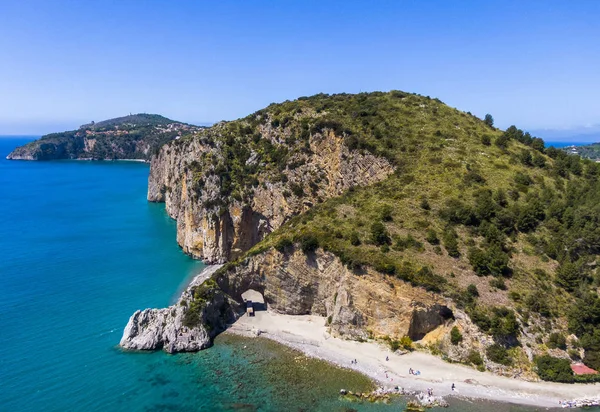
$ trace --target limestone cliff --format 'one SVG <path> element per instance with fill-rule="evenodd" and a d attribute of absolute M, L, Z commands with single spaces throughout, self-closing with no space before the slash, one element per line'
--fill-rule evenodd
<path fill-rule="evenodd" d="M 219 272 L 215 278 L 220 287 L 236 300 L 241 300 L 241 294 L 250 288 L 263 293 L 268 308 L 273 311 L 290 315 L 312 314 L 327 317 L 334 334 L 350 338 L 366 338 L 370 335 L 399 338 L 407 335 L 417 341 L 452 317 L 452 312 L 440 296 L 412 286 L 400 280 L 387 277 L 369 268 L 358 274 L 349 269 L 333 254 L 320 249 L 306 254 L 291 246 L 282 253 L 273 249 L 246 259 L 229 270 Z"/>
<path fill-rule="evenodd" d="M 286 129 L 279 130 L 271 127 L 263 127 L 261 136 L 272 146 L 287 153 L 287 165 L 275 172 L 265 167 L 266 155 L 257 151 L 249 151 L 243 167 L 259 169 L 252 185 L 240 188 L 244 192 L 238 196 L 226 192 L 223 188 L 223 179 L 231 173 L 224 165 L 224 144 L 214 138 L 228 132 L 228 124 L 215 125 L 198 138 L 185 139 L 164 146 L 156 157 L 152 158 L 148 189 L 148 200 L 158 202 L 165 201 L 168 214 L 177 221 L 177 241 L 186 253 L 210 263 L 221 263 L 238 257 L 293 216 L 308 210 L 325 199 L 336 196 L 353 187 L 372 184 L 384 179 L 395 170 L 387 159 L 369 153 L 349 149 L 344 143 L 344 138 L 327 129 L 309 136 L 303 151 L 294 151 L 296 146 L 285 143 Z"/>
<path fill-rule="evenodd" d="M 148 309 L 136 312 L 131 318 L 125 330 L 121 343 L 123 348 L 147 350 L 164 348 L 167 352 L 196 351 L 208 347 L 215 334 L 223 329 L 226 318 L 233 320 L 242 306 L 242 294 L 250 288 L 263 293 L 268 310 L 291 315 L 312 314 L 327 317 L 333 334 L 344 338 L 363 339 L 373 336 L 399 338 L 407 335 L 416 340 L 452 319 L 452 312 L 439 296 L 396 279 L 384 279 L 384 275 L 370 270 L 358 275 L 349 270 L 333 254 L 319 250 L 307 255 L 291 247 L 285 254 L 272 249 L 246 259 L 240 264 L 228 269 L 223 269 L 214 274 L 208 271 L 197 277 L 184 293 L 177 304 L 165 309 Z M 205 306 L 193 308 L 190 303 L 198 297 L 194 290 L 211 275 L 220 292 Z M 192 316 L 194 310 L 201 312 L 201 316 Z M 196 320 L 194 325 L 189 324 L 190 319 Z"/>

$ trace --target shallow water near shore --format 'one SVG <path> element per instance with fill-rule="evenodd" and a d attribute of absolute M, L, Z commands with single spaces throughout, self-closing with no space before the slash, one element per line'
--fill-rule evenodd
<path fill-rule="evenodd" d="M 368 390 L 372 384 L 361 375 L 329 365 L 265 339 L 250 339 L 224 334 L 217 339 L 213 348 L 196 354 L 134 353 L 121 351 L 117 346 L 128 318 L 137 309 L 166 306 L 171 303 L 189 280 L 203 269 L 203 264 L 184 255 L 175 243 L 175 222 L 168 218 L 163 205 L 146 202 L 147 164 L 132 162 L 40 162 L 8 161 L 4 158 L 15 146 L 26 143 L 27 139 L 1 138 L 0 143 L 0 397 L 0 410 L 23 411 L 377 411 L 400 410 L 406 400 L 397 397 L 390 405 L 348 402 L 338 398 L 340 388 L 358 391 Z M 449 411 L 494 411 L 499 412 L 544 410 L 491 403 L 451 400 Z"/>

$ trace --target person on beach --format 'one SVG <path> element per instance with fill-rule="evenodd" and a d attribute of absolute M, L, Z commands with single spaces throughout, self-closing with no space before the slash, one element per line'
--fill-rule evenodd
<path fill-rule="evenodd" d="M 413 369 L 411 368 L 409 368 L 409 374 L 413 375 Z"/>
<path fill-rule="evenodd" d="M 455 389 L 455 385 L 453 382 L 451 387 L 452 391 L 456 390 Z"/>
<path fill-rule="evenodd" d="M 386 361 L 389 361 L 389 357 L 387 355 L 386 357 Z"/>

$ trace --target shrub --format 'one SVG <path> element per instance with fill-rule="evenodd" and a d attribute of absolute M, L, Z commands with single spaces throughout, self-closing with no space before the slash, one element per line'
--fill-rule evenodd
<path fill-rule="evenodd" d="M 426 235 L 425 240 L 429 243 L 433 245 L 435 245 L 439 244 L 439 239 L 436 232 L 432 229 L 428 229 L 426 233 Z"/>
<path fill-rule="evenodd" d="M 313 252 L 319 247 L 319 242 L 317 238 L 315 236 L 311 235 L 305 235 L 301 240 L 301 247 L 302 251 L 306 254 Z"/>
<path fill-rule="evenodd" d="M 481 310 L 477 308 L 474 308 L 468 312 L 471 319 L 482 331 L 487 332 L 491 327 L 491 321 L 489 317 L 486 313 Z"/>
<path fill-rule="evenodd" d="M 425 198 L 423 198 L 420 203 L 420 207 L 425 210 L 430 210 L 431 208 L 429 203 L 427 199 Z"/>
<path fill-rule="evenodd" d="M 441 292 L 442 288 L 447 282 L 445 278 L 441 276 L 434 274 L 429 267 L 424 266 L 419 269 L 414 275 L 412 279 L 412 283 L 417 286 L 423 286 L 426 290 L 436 292 Z"/>
<path fill-rule="evenodd" d="M 486 354 L 488 358 L 493 362 L 503 365 L 508 366 L 512 363 L 512 360 L 508 354 L 507 350 L 502 346 L 498 344 L 493 344 L 486 349 Z"/>
<path fill-rule="evenodd" d="M 378 245 L 389 244 L 391 241 L 389 234 L 384 224 L 380 222 L 374 222 L 371 227 L 371 238 L 374 244 Z"/>
<path fill-rule="evenodd" d="M 496 146 L 497 146 L 504 149 L 505 148 L 507 147 L 509 139 L 508 138 L 505 134 L 502 135 L 496 138 L 495 142 Z"/>
<path fill-rule="evenodd" d="M 411 338 L 408 336 L 403 336 L 399 341 L 401 346 L 406 350 L 412 350 L 412 346 L 413 342 Z"/>
<path fill-rule="evenodd" d="M 295 196 L 298 197 L 302 197 L 304 194 L 303 188 L 299 184 L 293 183 L 290 184 L 290 189 Z"/>
<path fill-rule="evenodd" d="M 575 361 L 579 361 L 581 360 L 580 353 L 578 350 L 574 349 L 569 349 L 568 352 L 569 357 L 573 360 Z"/>
<path fill-rule="evenodd" d="M 359 246 L 361 243 L 358 233 L 355 231 L 353 231 L 350 236 L 350 243 L 354 246 Z"/>
<path fill-rule="evenodd" d="M 481 140 L 482 144 L 486 146 L 490 146 L 491 142 L 491 136 L 488 134 L 484 134 L 481 138 Z"/>
<path fill-rule="evenodd" d="M 467 357 L 467 361 L 472 364 L 476 366 L 482 366 L 484 363 L 480 353 L 474 350 L 471 350 L 468 355 Z"/>
<path fill-rule="evenodd" d="M 527 174 L 521 172 L 517 172 L 514 178 L 515 182 L 519 185 L 526 186 L 533 184 L 533 181 L 531 177 Z"/>
<path fill-rule="evenodd" d="M 456 258 L 460 256 L 456 232 L 452 230 L 448 230 L 444 232 L 443 239 L 444 246 L 449 256 Z"/>
<path fill-rule="evenodd" d="M 555 358 L 548 355 L 544 355 L 536 358 L 535 361 L 538 374 L 542 380 L 555 382 L 570 383 L 574 383 L 574 377 L 573 372 L 570 366 L 570 360 Z"/>
<path fill-rule="evenodd" d="M 446 203 L 445 207 L 440 211 L 440 216 L 451 223 L 469 225 L 476 223 L 476 219 L 473 212 L 469 206 L 457 199 L 449 199 Z"/>
<path fill-rule="evenodd" d="M 395 237 L 395 243 L 394 247 L 396 250 L 403 251 L 409 248 L 422 249 L 423 244 L 415 239 L 410 233 L 405 237 L 401 237 L 399 236 Z"/>
<path fill-rule="evenodd" d="M 458 345 L 463 339 L 463 337 L 459 330 L 455 325 L 451 330 L 450 339 L 451 337 L 451 343 L 454 345 Z"/>
<path fill-rule="evenodd" d="M 467 288 L 467 293 L 473 297 L 478 297 L 479 295 L 478 289 L 477 289 L 476 285 L 473 284 L 469 284 Z"/>
<path fill-rule="evenodd" d="M 513 311 L 505 307 L 498 307 L 493 309 L 493 316 L 491 319 L 491 326 L 490 331 L 495 339 L 513 344 L 520 332 L 519 324 Z"/>
<path fill-rule="evenodd" d="M 388 222 L 393 220 L 392 212 L 392 208 L 389 206 L 387 205 L 383 207 L 381 211 L 381 220 Z"/>
<path fill-rule="evenodd" d="M 275 245 L 275 249 L 282 253 L 284 252 L 286 248 L 290 247 L 293 244 L 291 240 L 285 237 L 284 237 L 280 239 L 279 239 Z"/>
<path fill-rule="evenodd" d="M 530 311 L 538 313 L 542 316 L 547 318 L 551 316 L 551 312 L 547 302 L 549 299 L 547 295 L 541 292 L 537 291 L 530 294 L 525 298 L 525 305 Z"/>
<path fill-rule="evenodd" d="M 491 244 L 485 251 L 476 247 L 472 247 L 469 251 L 468 257 L 473 269 L 477 274 L 482 276 L 491 274 L 492 275 L 499 275 L 509 273 L 509 266 L 508 268 L 509 259 L 508 255 L 496 244 Z"/>
<path fill-rule="evenodd" d="M 553 333 L 549 335 L 547 343 L 548 348 L 553 349 L 559 349 L 566 350 L 567 346 L 566 339 L 562 334 L 558 333 Z"/>
<path fill-rule="evenodd" d="M 507 288 L 504 279 L 500 278 L 493 278 L 495 279 L 491 279 L 489 283 L 492 287 L 502 290 L 506 290 Z"/>
<path fill-rule="evenodd" d="M 464 183 L 470 186 L 470 185 L 475 184 L 481 184 L 485 183 L 485 178 L 475 171 L 471 170 L 467 172 L 463 178 Z"/>
<path fill-rule="evenodd" d="M 532 164 L 536 167 L 541 168 L 545 167 L 546 163 L 546 162 L 545 158 L 541 155 L 536 153 L 533 157 L 532 162 Z"/>

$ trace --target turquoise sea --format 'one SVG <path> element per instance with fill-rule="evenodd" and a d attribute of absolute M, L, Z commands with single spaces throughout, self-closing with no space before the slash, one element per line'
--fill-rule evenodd
<path fill-rule="evenodd" d="M 337 393 L 341 387 L 360 389 L 367 384 L 362 377 L 301 356 L 296 352 L 264 340 L 250 340 L 224 335 L 218 338 L 214 347 L 198 354 L 130 353 L 121 351 L 117 346 L 128 318 L 137 309 L 166 306 L 171 303 L 193 275 L 200 271 L 204 265 L 185 256 L 175 243 L 175 223 L 164 213 L 164 205 L 147 203 L 146 196 L 148 165 L 130 162 L 40 162 L 8 161 L 4 158 L 15 146 L 25 143 L 28 139 L 3 137 L 0 143 L 0 411 L 391 411 L 402 410 L 403 400 L 394 401 L 392 405 L 358 404 L 340 400 Z M 485 403 L 471 403 L 452 400 L 450 411 L 531 411 L 535 409 Z"/>

